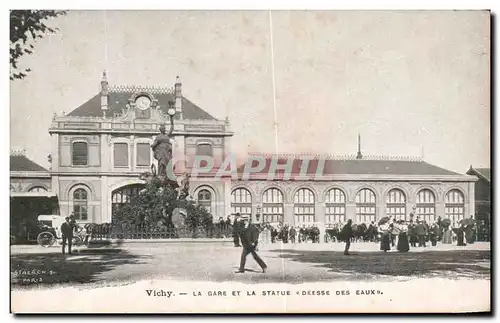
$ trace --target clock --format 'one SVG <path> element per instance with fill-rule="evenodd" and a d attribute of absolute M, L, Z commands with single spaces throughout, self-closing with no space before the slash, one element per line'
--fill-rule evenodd
<path fill-rule="evenodd" d="M 135 102 L 136 106 L 139 110 L 145 110 L 149 109 L 151 105 L 151 101 L 149 97 L 145 96 L 141 96 L 137 98 Z"/>

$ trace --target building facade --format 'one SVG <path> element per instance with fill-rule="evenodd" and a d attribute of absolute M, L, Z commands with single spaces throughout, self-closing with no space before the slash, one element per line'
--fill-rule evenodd
<path fill-rule="evenodd" d="M 372 222 L 386 215 L 407 219 L 412 212 L 418 218 L 433 222 L 439 217 L 455 221 L 475 213 L 475 177 L 456 173 L 431 165 L 419 159 L 362 156 L 360 147 L 356 156 L 259 155 L 264 167 L 247 176 L 244 168 L 255 161 L 252 156 L 232 174 L 220 177 L 215 176 L 215 171 L 230 154 L 230 141 L 233 134 L 228 119 L 220 120 L 212 116 L 182 95 L 182 85 L 178 77 L 173 87 L 110 86 L 104 73 L 100 92 L 67 115 L 54 116 L 49 132 L 52 138 L 50 188 L 58 196 L 61 215 L 65 216 L 74 213 L 79 222 L 111 222 L 114 206 L 129 202 L 132 195 L 137 194 L 144 184 L 139 175 L 149 171 L 155 162 L 150 146 L 163 123 L 168 128 L 170 120 L 166 113 L 169 108 L 175 109 L 173 137 L 173 158 L 177 161 L 175 171 L 178 175 L 192 170 L 195 155 L 210 156 L 214 159 L 214 172 L 205 172 L 191 178 L 189 195 L 210 211 L 215 220 L 239 213 L 259 222 L 283 222 L 293 225 L 320 223 L 331 224 L 351 219 L 355 222 Z"/>
<path fill-rule="evenodd" d="M 246 179 L 233 182 L 233 212 L 239 209 L 239 196 L 244 196 L 248 212 L 262 215 L 260 221 L 269 222 L 282 222 L 294 225 L 314 223 L 333 224 L 351 219 L 356 223 L 369 223 L 385 216 L 409 220 L 412 213 L 416 218 L 430 222 L 436 221 L 439 217 L 457 221 L 475 212 L 474 195 L 474 178 L 449 171 L 429 164 L 416 158 L 380 157 L 363 157 L 357 156 L 283 156 L 277 158 L 282 170 L 288 167 L 289 178 L 284 178 L 283 173 L 276 172 L 276 179 L 269 181 L 269 173 L 272 157 L 266 159 L 266 165 L 262 171 Z M 309 161 L 308 171 L 300 174 L 304 161 Z M 321 163 L 322 172 L 317 171 Z"/>
<path fill-rule="evenodd" d="M 111 222 L 114 205 L 130 202 L 130 195 L 136 193 L 144 181 L 139 178 L 140 174 L 151 171 L 151 165 L 156 163 L 150 146 L 164 123 L 168 129 L 170 122 L 167 111 L 170 107 L 175 109 L 173 137 L 173 156 L 181 161 L 175 165 L 175 173 L 180 174 L 191 169 L 195 155 L 211 155 L 215 161 L 214 167 L 222 163 L 228 153 L 229 142 L 233 134 L 230 129 L 228 120 L 218 120 L 182 96 L 182 85 L 178 77 L 174 87 L 109 86 L 105 73 L 101 82 L 101 91 L 92 98 L 65 116 L 54 116 L 49 132 L 52 138 L 52 165 L 51 170 L 52 190 L 59 196 L 60 212 L 64 216 L 74 213 L 78 222 Z M 230 212 L 230 203 L 223 197 L 230 195 L 231 190 L 230 181 L 223 179 L 215 181 L 209 174 L 204 174 L 191 181 L 194 196 L 205 196 L 205 205 L 215 214 L 226 214 Z"/>
<path fill-rule="evenodd" d="M 486 219 L 490 220 L 491 208 L 491 168 L 473 168 L 472 165 L 468 171 L 467 170 L 467 175 L 475 176 L 478 180 L 475 184 L 475 215 L 480 218 Z"/>

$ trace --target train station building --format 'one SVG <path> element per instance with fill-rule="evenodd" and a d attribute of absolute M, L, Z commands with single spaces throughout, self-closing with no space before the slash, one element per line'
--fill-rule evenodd
<path fill-rule="evenodd" d="M 238 212 L 254 221 L 281 222 L 296 225 L 318 222 L 330 224 L 351 219 L 355 222 L 371 222 L 387 215 L 408 219 L 410 213 L 431 222 L 440 217 L 455 221 L 475 214 L 475 183 L 478 177 L 453 172 L 427 163 L 419 158 L 363 156 L 360 147 L 355 155 L 349 156 L 289 154 L 285 155 L 261 154 L 248 156 L 248 162 L 238 166 L 236 175 L 216 176 L 214 172 L 201 173 L 190 181 L 190 195 L 209 210 L 215 220 Z M 185 158 L 183 164 L 175 169 L 178 174 L 191 171 L 196 156 L 210 156 L 214 161 L 214 169 L 222 165 L 231 153 L 230 149 L 233 130 L 227 117 L 218 119 L 183 96 L 180 78 L 170 87 L 115 86 L 109 84 L 104 73 L 100 91 L 66 115 L 55 115 L 48 130 L 51 136 L 51 169 L 41 171 L 37 181 L 27 186 L 11 175 L 11 193 L 21 187 L 26 190 L 42 187 L 57 196 L 60 214 L 64 216 L 74 213 L 79 222 L 110 223 L 115 206 L 128 202 L 145 185 L 138 175 L 149 171 L 155 161 L 150 147 L 162 124 L 169 125 L 168 108 L 175 108 L 173 139 L 173 158 Z M 248 176 L 244 172 L 245 166 L 254 163 L 257 157 L 264 164 Z"/>

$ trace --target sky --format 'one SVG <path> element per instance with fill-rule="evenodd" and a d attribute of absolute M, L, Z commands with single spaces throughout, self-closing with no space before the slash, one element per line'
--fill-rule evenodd
<path fill-rule="evenodd" d="M 33 70 L 25 79 L 10 82 L 10 149 L 26 149 L 27 157 L 48 168 L 47 156 L 51 151 L 49 128 L 54 113 L 71 112 L 98 92 L 102 73 L 106 69 L 110 84 L 123 85 L 130 84 L 172 86 L 178 74 L 182 82 L 183 95 L 219 119 L 230 118 L 233 130 L 232 151 L 238 154 L 257 152 L 352 154 L 356 152 L 359 132 L 363 155 L 421 156 L 429 163 L 464 174 L 469 167 L 490 167 L 490 17 L 488 11 L 273 11 L 271 15 L 268 11 L 70 11 L 67 15 L 51 21 L 60 31 L 37 42 L 34 54 L 23 58 L 20 64 Z"/>

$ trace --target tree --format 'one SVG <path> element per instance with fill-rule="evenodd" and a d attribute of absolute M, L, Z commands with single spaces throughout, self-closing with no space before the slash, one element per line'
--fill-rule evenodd
<path fill-rule="evenodd" d="M 47 26 L 44 21 L 52 19 L 58 16 L 66 14 L 66 11 L 48 10 L 10 10 L 10 64 L 11 68 L 10 77 L 11 80 L 24 78 L 31 70 L 28 68 L 22 71 L 18 71 L 18 63 L 21 57 L 26 54 L 32 54 L 36 40 L 42 38 L 48 33 L 54 33 L 59 29 Z"/>

